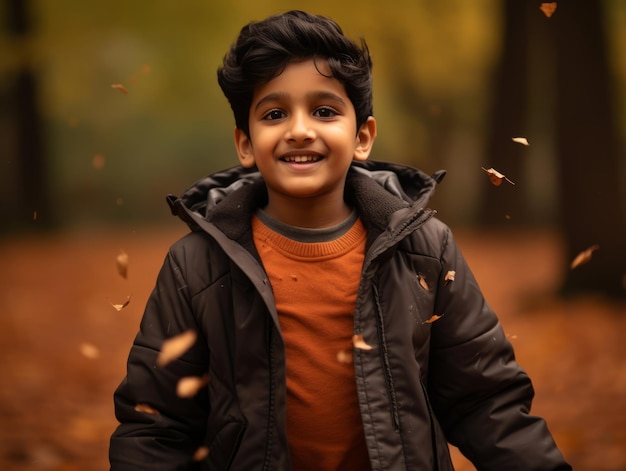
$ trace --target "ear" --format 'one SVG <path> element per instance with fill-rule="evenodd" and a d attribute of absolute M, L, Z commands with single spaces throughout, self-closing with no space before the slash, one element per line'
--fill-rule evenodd
<path fill-rule="evenodd" d="M 369 157 L 376 135 L 376 121 L 374 117 L 370 116 L 361 126 L 357 134 L 355 151 L 354 152 L 354 160 L 363 161 Z"/>
<path fill-rule="evenodd" d="M 244 131 L 238 128 L 235 128 L 234 133 L 234 142 L 240 164 L 245 168 L 251 168 L 255 166 L 255 160 L 251 141 Z"/>

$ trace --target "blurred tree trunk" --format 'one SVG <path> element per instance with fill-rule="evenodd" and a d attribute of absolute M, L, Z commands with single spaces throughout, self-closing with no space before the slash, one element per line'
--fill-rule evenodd
<path fill-rule="evenodd" d="M 525 127 L 538 119 L 537 112 L 530 105 L 532 96 L 547 97 L 546 90 L 530 90 L 530 77 L 540 77 L 555 99 L 553 108 L 548 104 L 540 111 L 554 114 L 548 121 L 553 134 L 558 194 L 558 223 L 564 236 L 566 260 L 564 271 L 579 252 L 598 245 L 589 262 L 566 273 L 561 294 L 592 292 L 621 297 L 625 295 L 624 281 L 626 253 L 624 170 L 621 165 L 620 146 L 613 106 L 614 101 L 602 12 L 602 2 L 559 2 L 556 12 L 549 19 L 538 9 L 542 2 L 524 2 L 506 1 L 504 5 L 504 42 L 500 64 L 494 83 L 491 131 L 488 143 L 486 167 L 493 167 L 518 184 L 485 188 L 481 223 L 491 225 L 533 222 L 529 216 L 528 190 L 533 183 L 521 179 L 527 162 L 523 155 L 525 147 L 511 141 L 512 137 L 527 136 Z"/>
<path fill-rule="evenodd" d="M 622 297 L 626 292 L 623 279 L 626 269 L 626 209 L 623 168 L 620 163 L 620 148 L 613 105 L 616 101 L 613 93 L 603 19 L 602 2 L 559 2 L 557 11 L 552 18 L 556 37 L 557 98 L 556 135 L 561 184 L 560 214 L 565 237 L 567 253 L 571 260 L 581 251 L 596 244 L 600 247 L 594 253 L 591 261 L 571 271 L 564 282 L 563 290 L 566 294 L 583 291 L 591 291 Z"/>
<path fill-rule="evenodd" d="M 5 0 L 6 20 L 5 29 L 11 42 L 17 43 L 20 47 L 14 48 L 21 52 L 17 69 L 11 73 L 6 81 L 8 85 L 2 94 L 2 112 L 9 119 L 2 118 L 9 128 L 3 131 L 2 139 L 8 141 L 2 144 L 7 154 L 3 156 L 3 180 L 7 180 L 3 194 L 4 198 L 2 224 L 4 229 L 20 228 L 37 218 L 37 227 L 46 226 L 51 222 L 49 198 L 46 175 L 46 163 L 44 153 L 42 125 L 38 107 L 37 80 L 28 52 L 27 41 L 31 28 L 27 0 Z"/>
<path fill-rule="evenodd" d="M 492 167 L 515 182 L 518 176 L 523 174 L 524 161 L 523 156 L 525 149 L 512 141 L 513 137 L 527 136 L 525 128 L 528 98 L 527 73 L 528 66 L 529 6 L 532 2 L 506 1 L 504 4 L 503 47 L 493 82 L 494 90 L 492 97 L 490 133 L 487 143 L 486 158 L 483 168 Z M 480 214 L 480 223 L 484 225 L 519 224 L 527 222 L 527 217 L 523 191 L 520 186 L 515 186 L 505 183 L 497 187 L 490 185 L 485 186 Z"/>

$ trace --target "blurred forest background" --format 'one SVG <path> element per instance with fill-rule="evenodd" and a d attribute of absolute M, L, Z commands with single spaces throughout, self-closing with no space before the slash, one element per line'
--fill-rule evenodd
<path fill-rule="evenodd" d="M 56 0 L 3 0 L 0 4 L 0 231 L 63 229 L 71 226 L 164 221 L 168 214 L 162 200 L 167 193 L 179 193 L 206 173 L 236 164 L 232 141 L 233 118 L 216 82 L 216 68 L 243 24 L 294 7 L 332 16 L 352 38 L 366 37 L 374 57 L 375 113 L 379 122 L 379 135 L 372 158 L 407 163 L 430 173 L 443 167 L 449 172 L 435 203 L 442 218 L 452 225 L 547 225 L 564 231 L 568 257 L 597 244 L 597 273 L 573 285 L 623 294 L 624 257 L 626 189 L 626 3 L 618 0 L 591 2 L 561 2 L 551 18 L 542 12 L 538 1 L 462 0 L 429 1 L 399 0 L 392 5 L 373 1 L 234 1 L 226 3 L 196 0 L 135 2 Z M 488 175 L 480 167 L 497 169 L 516 184 L 495 188 L 485 184 Z M 529 147 L 513 142 L 512 137 L 527 137 Z"/>
<path fill-rule="evenodd" d="M 110 269 L 93 250 L 105 250 L 112 261 L 119 246 L 136 248 L 134 270 L 144 269 L 122 338 L 108 348 L 116 369 L 90 379 L 101 386 L 96 399 L 106 426 L 94 433 L 94 422 L 73 422 L 75 435 L 98 439 L 100 458 L 112 423 L 110 393 L 123 372 L 122 364 L 164 250 L 185 227 L 169 215 L 164 196 L 181 192 L 206 173 L 237 164 L 232 142 L 233 115 L 216 82 L 216 70 L 242 25 L 294 7 L 333 17 L 351 38 L 365 37 L 374 59 L 374 110 L 380 132 L 371 158 L 406 163 L 430 173 L 443 168 L 449 171 L 432 204 L 444 221 L 466 236 L 470 261 L 500 263 L 493 257 L 528 255 L 507 268 L 511 281 L 549 279 L 546 290 L 570 296 L 586 292 L 616 301 L 607 311 L 623 314 L 626 274 L 626 2 L 562 0 L 550 17 L 540 9 L 542 2 L 531 0 L 396 0 L 393 4 L 371 0 L 271 0 L 218 2 L 207 0 L 148 1 L 0 0 L 0 251 L 6 264 L 0 290 L 0 308 L 4 311 L 5 357 L 47 355 L 45 347 L 21 341 L 33 324 L 20 326 L 19 309 L 39 309 L 30 304 L 38 296 L 49 305 L 45 326 L 52 329 L 52 313 L 67 311 L 67 305 L 53 307 L 45 297 L 46 289 L 66 294 L 69 305 L 82 297 L 55 284 L 82 276 L 72 260 L 93 257 L 88 273 Z M 102 469 L 103 465 L 71 467 L 67 458 L 82 451 L 29 453 L 19 446 L 8 440 L 4 454 L 28 470 L 43 462 L 41 469 Z M 0 388 L 5 400 L 44 397 L 44 384 L 21 372 L 6 375 L 15 391 Z M 10 413 L 0 407 L 0 422 L 17 431 L 25 412 L 17 405 Z M 497 275 L 484 283 L 497 305 L 504 295 Z M 514 183 L 491 184 L 485 169 L 495 168 Z M 560 436 L 570 451 L 580 449 L 583 435 L 572 438 L 563 432 Z M 573 271 L 568 264 L 585 249 L 593 258 Z M 609 350 L 616 364 L 623 363 L 623 339 L 614 338 L 617 350 Z M 610 370 L 612 385 L 626 385 L 626 370 Z M 115 282 L 92 279 L 92 283 L 110 295 Z M 612 438 L 618 448 L 626 449 L 626 436 L 621 431 Z M 617 407 L 620 427 L 626 424 L 624 400 Z M 568 304 L 583 328 L 589 320 Z M 43 390 L 23 396 L 35 383 Z M 102 330 L 113 338 L 117 331 L 111 326 Z M 614 456 L 613 462 L 626 466 L 626 458 Z M 154 242 L 152 227 L 165 237 Z M 59 329 L 59 339 L 75 335 Z M 527 139 L 529 146 L 512 140 L 518 137 Z M 89 317 L 99 329 L 105 324 Z M 38 413 L 52 413 L 42 405 Z M 609 466 L 588 469 L 622 469 Z"/>

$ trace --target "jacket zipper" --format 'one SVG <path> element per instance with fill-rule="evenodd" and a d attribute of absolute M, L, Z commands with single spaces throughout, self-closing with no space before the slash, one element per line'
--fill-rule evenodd
<path fill-rule="evenodd" d="M 395 433 L 400 431 L 398 406 L 397 403 L 397 399 L 389 362 L 388 350 L 386 342 L 386 338 L 381 305 L 380 307 L 379 293 L 376 285 L 374 283 L 373 290 L 375 299 L 379 341 L 381 358 L 383 365 L 386 387 L 391 407 L 391 419 Z"/>
<path fill-rule="evenodd" d="M 269 471 L 270 467 L 273 433 L 273 428 L 275 412 L 275 378 L 273 337 L 274 339 L 272 319 L 268 319 L 268 341 L 267 341 L 269 352 L 269 378 L 270 382 L 269 395 L 269 403 L 267 424 L 266 437 L 266 447 L 264 460 L 262 468 L 263 471 Z"/>

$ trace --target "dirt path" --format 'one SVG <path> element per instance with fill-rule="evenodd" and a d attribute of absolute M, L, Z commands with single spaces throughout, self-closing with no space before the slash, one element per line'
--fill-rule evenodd
<path fill-rule="evenodd" d="M 154 279 L 170 243 L 185 231 L 180 226 L 158 229 L 145 228 L 110 231 L 78 231 L 46 237 L 26 237 L 0 240 L 0 259 L 4 268 L 0 273 L 0 374 L 0 470 L 107 470 L 108 437 L 116 425 L 112 407 L 112 392 L 124 375 L 126 357 Z M 558 301 L 546 295 L 557 285 L 562 261 L 557 237 L 549 233 L 488 234 L 465 233 L 456 235 L 491 305 L 496 309 L 524 367 L 534 380 L 537 397 L 532 411 L 545 417 L 562 449 L 577 471 L 614 471 L 626 469 L 626 306 L 589 298 Z M 115 270 L 115 258 L 123 249 L 130 257 L 128 279 L 121 278 Z M 453 455 L 459 471 L 473 469 L 456 451 Z M 119 313 L 109 303 L 122 303 L 130 295 L 131 303 Z"/>

